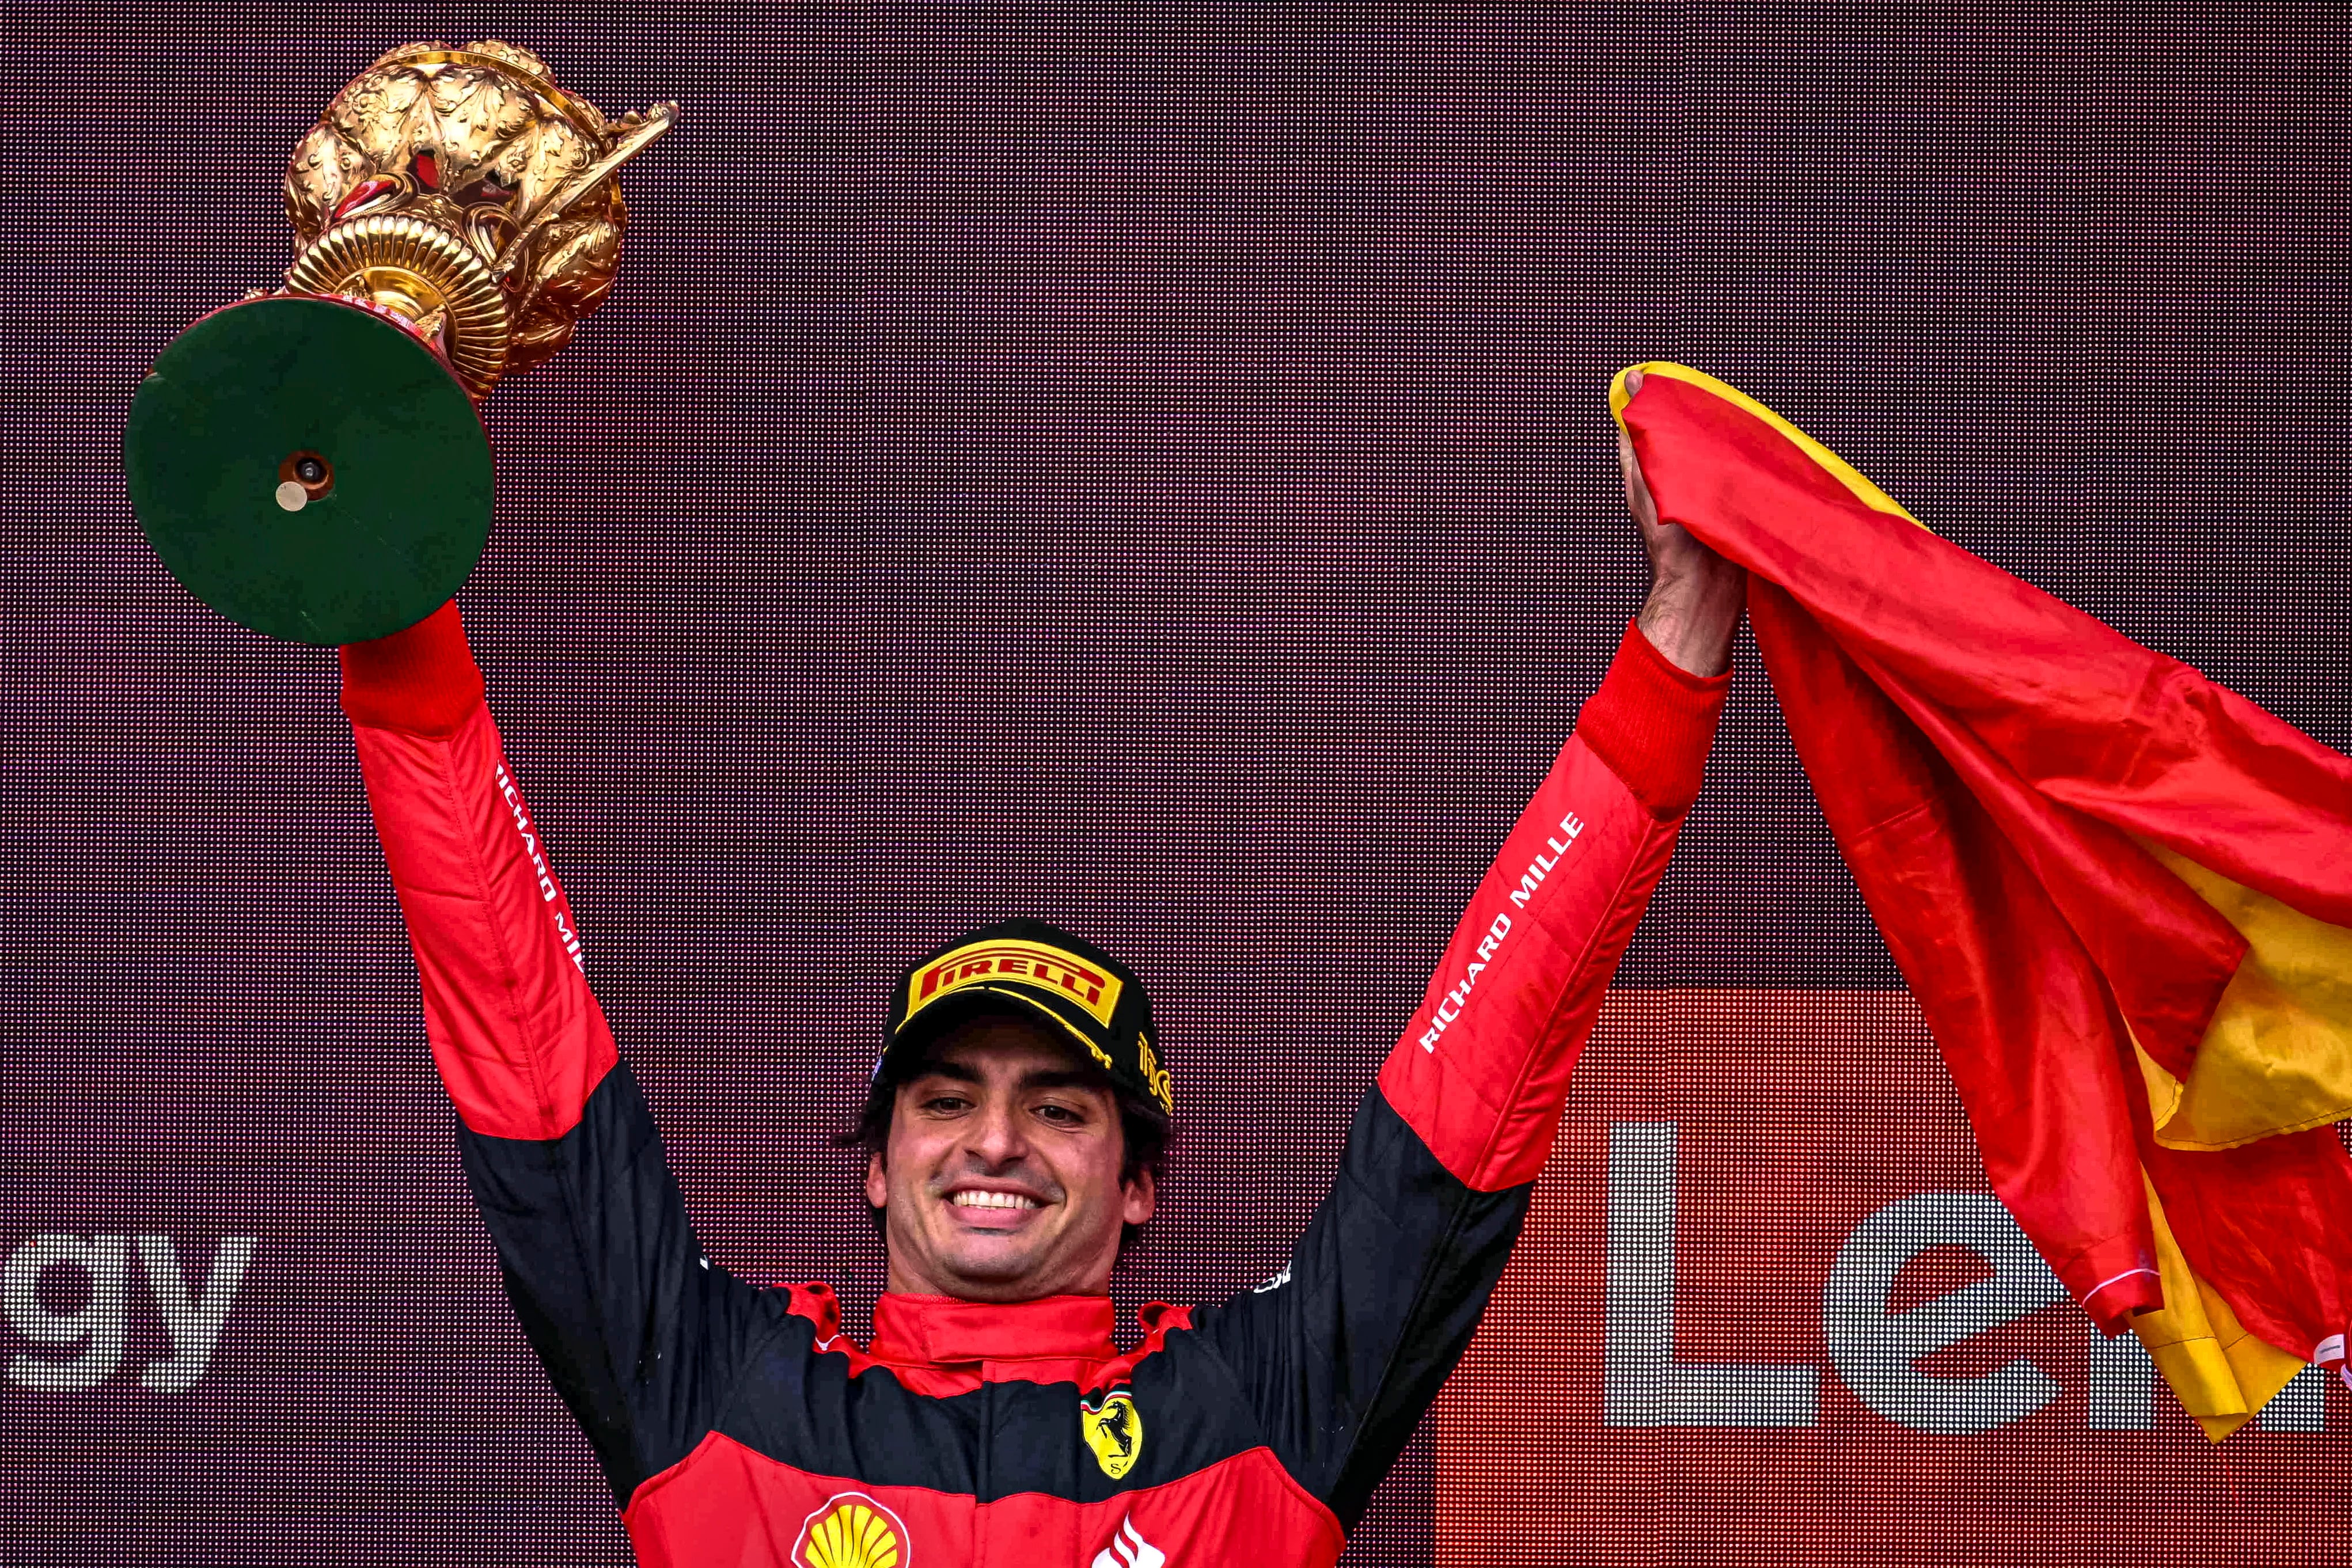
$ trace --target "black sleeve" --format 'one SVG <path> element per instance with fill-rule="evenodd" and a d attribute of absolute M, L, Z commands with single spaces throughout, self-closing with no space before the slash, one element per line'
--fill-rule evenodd
<path fill-rule="evenodd" d="M 751 1344 L 784 1317 L 781 1293 L 760 1291 L 707 1260 L 692 1232 L 639 1087 L 625 1064 L 615 1065 L 589 1097 L 579 1124 L 552 1142 L 522 1141 L 462 1132 L 467 1179 L 497 1247 L 505 1288 L 532 1346 L 596 1452 L 620 1504 L 646 1479 L 683 1458 L 716 1424 L 729 1389 Z"/>
<path fill-rule="evenodd" d="M 1351 1529 L 1466 1346 L 1527 1214 L 1529 1186 L 1480 1193 L 1451 1176 L 1375 1086 L 1360 1104 L 1333 1186 L 1294 1249 L 1288 1268 L 1265 1287 L 1193 1313 L 1193 1327 L 1240 1378 L 1284 1467 Z"/>

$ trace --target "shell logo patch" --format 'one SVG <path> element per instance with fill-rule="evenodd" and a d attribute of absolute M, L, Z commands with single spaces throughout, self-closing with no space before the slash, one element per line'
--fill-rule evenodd
<path fill-rule="evenodd" d="M 1115 1480 L 1125 1477 L 1139 1459 L 1144 1442 L 1144 1423 L 1129 1389 L 1122 1385 L 1110 1388 L 1092 1399 L 1081 1398 L 1079 1414 L 1082 1436 L 1107 1476 Z"/>
<path fill-rule="evenodd" d="M 837 1494 L 814 1511 L 804 1521 L 790 1559 L 800 1568 L 908 1568 L 909 1555 L 907 1532 L 901 1521 L 882 1503 L 861 1493 Z"/>
<path fill-rule="evenodd" d="M 1130 1513 L 1123 1521 L 1111 1543 L 1095 1555 L 1090 1568 L 1165 1568 L 1167 1557 L 1141 1535 L 1134 1524 Z"/>

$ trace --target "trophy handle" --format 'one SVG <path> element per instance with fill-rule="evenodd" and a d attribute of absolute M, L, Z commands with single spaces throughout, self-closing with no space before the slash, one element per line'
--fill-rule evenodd
<path fill-rule="evenodd" d="M 539 208 L 503 249 L 491 269 L 492 277 L 502 282 L 520 260 L 530 238 L 636 154 L 674 123 L 677 107 L 674 102 L 653 105 L 635 124 L 623 121 L 623 131 L 609 152 L 567 180 Z"/>

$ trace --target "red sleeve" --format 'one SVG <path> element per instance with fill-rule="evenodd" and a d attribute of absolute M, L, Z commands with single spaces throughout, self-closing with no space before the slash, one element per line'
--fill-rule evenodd
<path fill-rule="evenodd" d="M 1671 854 L 1684 813 L 1695 798 L 1730 675 L 1699 678 L 1675 668 L 1631 624 L 1607 676 L 1580 713 L 1578 726 L 1472 899 L 1419 1009 L 1380 1073 L 1381 1092 L 1454 1177 L 1488 1192 L 1532 1181 L 1549 1153 L 1562 1110 L 1566 1083 L 1618 961 Z"/>
<path fill-rule="evenodd" d="M 466 1126 L 504 1139 L 558 1138 L 578 1124 L 588 1096 L 617 1060 L 612 1034 L 585 981 L 578 931 L 539 833 L 507 763 L 454 602 L 404 632 L 342 649 L 343 707 L 352 721 L 369 799 L 419 968 L 429 1040 L 437 1069 Z"/>

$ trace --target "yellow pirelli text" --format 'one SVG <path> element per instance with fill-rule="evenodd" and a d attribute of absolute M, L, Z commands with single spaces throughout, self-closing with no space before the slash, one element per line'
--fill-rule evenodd
<path fill-rule="evenodd" d="M 917 973 L 911 979 L 907 1011 L 909 1018 L 931 1002 L 969 986 L 1018 984 L 1059 994 L 1081 1006 L 1108 1026 L 1115 1011 L 1121 988 L 1119 979 L 1063 949 L 1037 942 L 996 937 L 950 951 Z"/>

